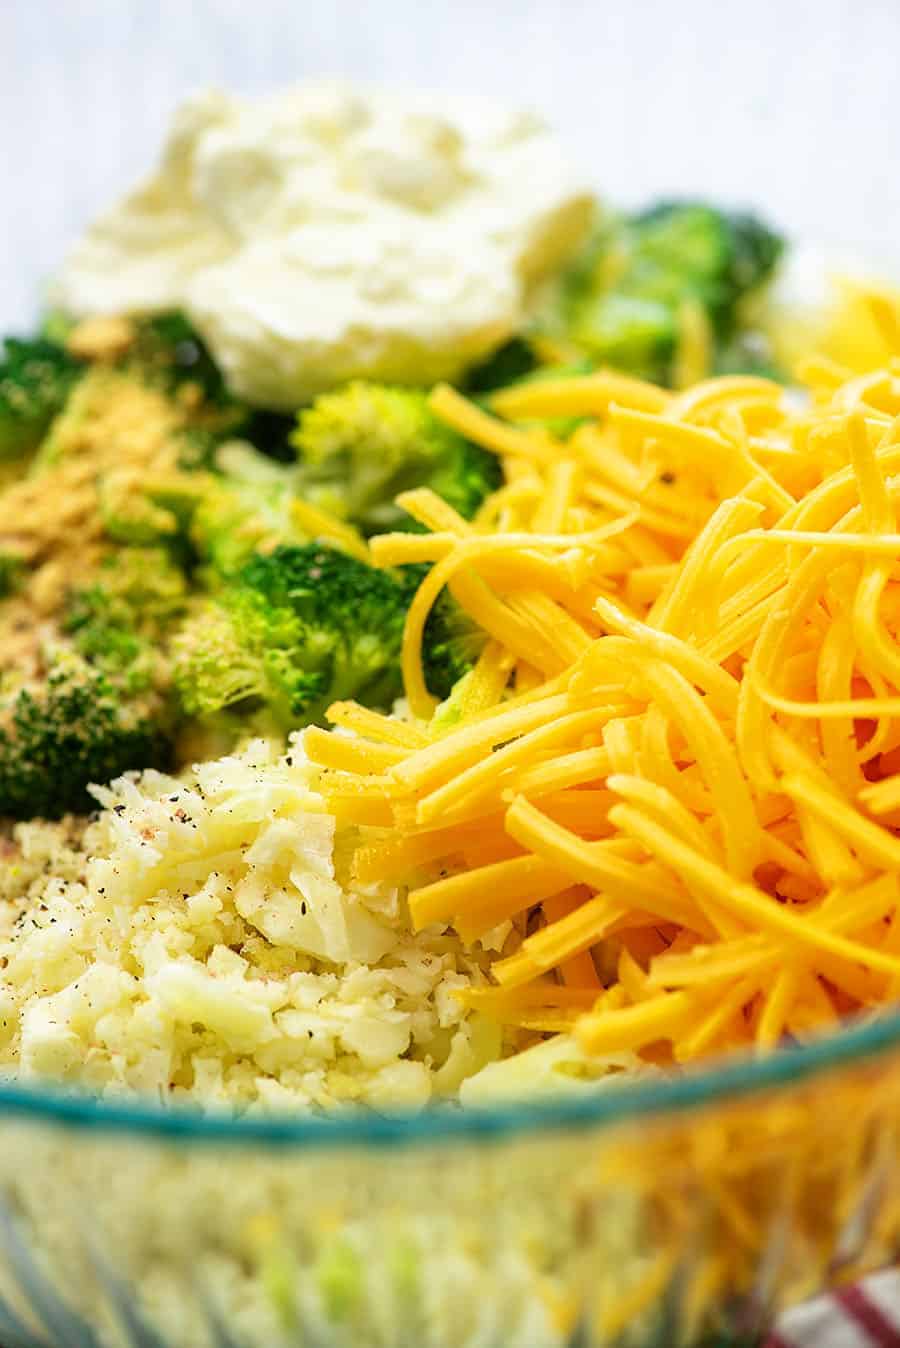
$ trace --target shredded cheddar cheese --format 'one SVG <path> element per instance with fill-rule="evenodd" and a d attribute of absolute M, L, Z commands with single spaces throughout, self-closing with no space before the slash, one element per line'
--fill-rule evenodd
<path fill-rule="evenodd" d="M 537 380 L 495 394 L 490 413 L 443 386 L 430 399 L 435 414 L 502 458 L 507 484 L 468 522 L 427 491 L 408 493 L 402 503 L 431 533 L 372 540 L 375 564 L 432 563 L 408 614 L 402 665 L 412 718 L 402 723 L 341 703 L 331 719 L 354 734 L 333 747 L 319 730 L 305 740 L 329 800 L 360 823 L 359 879 L 422 875 L 408 896 L 413 924 L 449 923 L 468 941 L 511 921 L 519 937 L 492 966 L 497 991 L 478 995 L 485 1012 L 534 1032 L 573 1029 L 583 1048 L 599 1055 L 632 1051 L 675 1063 L 742 1045 L 761 1051 L 897 996 L 900 979 L 900 367 L 858 373 L 817 355 L 804 364 L 805 398 L 763 378 L 734 376 L 688 384 L 674 394 L 612 372 Z M 444 586 L 489 636 L 483 655 L 454 698 L 454 718 L 436 717 L 420 654 L 427 615 Z M 897 315 L 869 297 L 869 311 L 885 345 L 898 342 Z M 568 438 L 557 438 L 540 422 L 563 415 L 581 419 Z M 700 337 L 685 315 L 685 366 Z"/>

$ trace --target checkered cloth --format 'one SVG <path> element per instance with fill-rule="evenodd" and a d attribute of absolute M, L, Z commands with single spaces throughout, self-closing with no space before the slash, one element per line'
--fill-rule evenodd
<path fill-rule="evenodd" d="M 900 1348 L 900 1271 L 887 1271 L 871 1278 L 859 1286 L 845 1289 L 833 1296 L 821 1299 L 794 1310 L 783 1318 L 776 1333 L 770 1337 L 767 1348 Z"/>

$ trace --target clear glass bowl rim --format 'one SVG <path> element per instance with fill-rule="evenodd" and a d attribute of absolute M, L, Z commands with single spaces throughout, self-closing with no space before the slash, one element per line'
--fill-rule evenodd
<path fill-rule="evenodd" d="M 84 1130 L 105 1131 L 194 1144 L 231 1145 L 309 1150 L 367 1146 L 397 1148 L 440 1142 L 481 1142 L 558 1131 L 582 1131 L 698 1108 L 718 1101 L 786 1087 L 822 1073 L 879 1056 L 900 1045 L 900 1009 L 890 1014 L 849 1022 L 839 1030 L 803 1045 L 779 1048 L 765 1057 L 724 1059 L 702 1069 L 597 1090 L 589 1095 L 522 1101 L 465 1109 L 442 1107 L 384 1115 L 359 1110 L 329 1115 L 242 1116 L 166 1107 L 155 1102 L 123 1103 L 41 1086 L 0 1083 L 0 1121 L 18 1119 Z"/>

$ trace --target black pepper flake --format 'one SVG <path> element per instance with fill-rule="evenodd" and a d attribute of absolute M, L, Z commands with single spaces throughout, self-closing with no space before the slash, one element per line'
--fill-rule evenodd
<path fill-rule="evenodd" d="M 676 477 L 674 473 L 668 470 L 660 473 L 660 481 L 666 485 L 673 485 L 676 481 Z"/>

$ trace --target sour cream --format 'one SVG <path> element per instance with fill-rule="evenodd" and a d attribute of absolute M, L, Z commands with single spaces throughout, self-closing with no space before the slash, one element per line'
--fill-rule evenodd
<path fill-rule="evenodd" d="M 92 225 L 70 255 L 58 279 L 55 302 L 77 315 L 184 309 L 201 331 L 235 392 L 260 405 L 289 409 L 351 376 L 420 384 L 455 376 L 520 329 L 537 288 L 573 254 L 589 226 L 594 200 L 583 179 L 568 163 L 556 137 L 535 116 L 486 101 L 312 85 L 253 101 L 212 91 L 191 98 L 176 112 L 157 168 L 146 181 Z"/>

